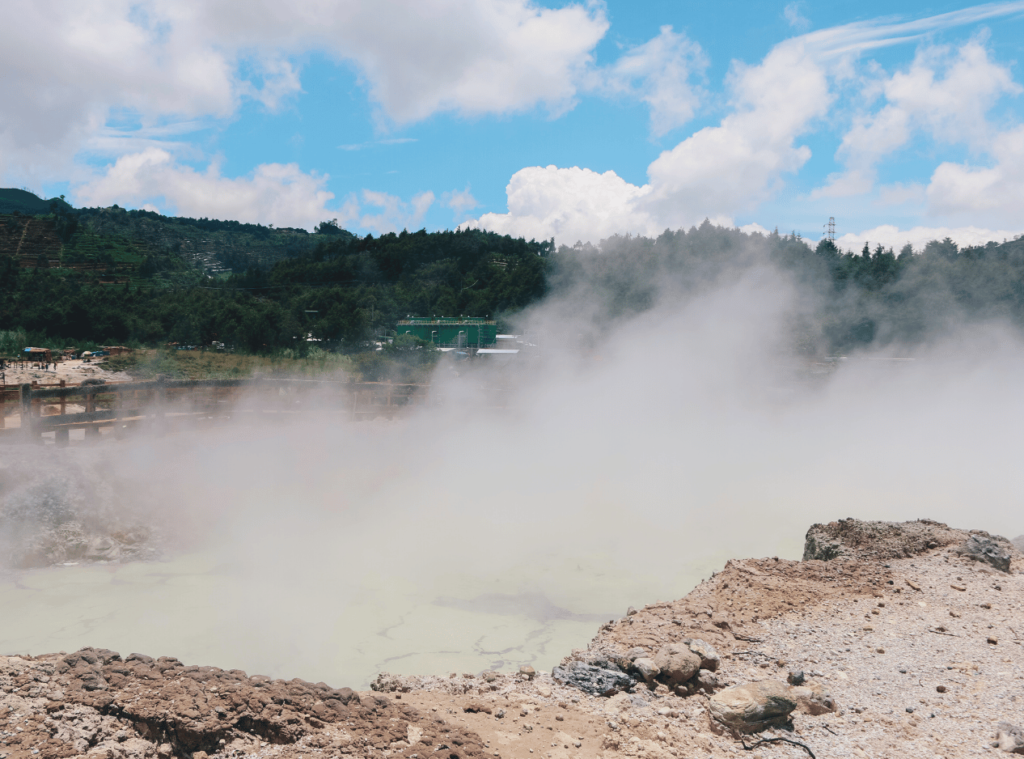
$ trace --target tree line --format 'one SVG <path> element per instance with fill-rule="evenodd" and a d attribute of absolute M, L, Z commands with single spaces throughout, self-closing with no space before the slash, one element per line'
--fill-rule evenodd
<path fill-rule="evenodd" d="M 410 315 L 491 317 L 510 325 L 516 313 L 550 295 L 579 298 L 592 320 L 595 333 L 657 305 L 666 295 L 685 300 L 730 282 L 759 266 L 782 271 L 802 296 L 789 324 L 794 349 L 812 355 L 844 353 L 869 345 L 917 346 L 964 323 L 1000 319 L 1024 329 L 1024 239 L 962 248 L 950 239 L 930 242 L 920 251 L 865 245 L 861 251 L 843 251 L 826 239 L 812 246 L 795 234 L 750 234 L 706 223 L 688 230 L 667 230 L 657 237 L 613 236 L 596 245 L 555 246 L 554 241 L 529 241 L 477 230 L 403 232 L 360 238 L 325 221 L 306 245 L 270 265 L 255 264 L 219 278 L 200 276 L 162 279 L 159 286 L 139 286 L 139 279 L 104 285 L 93 274 L 66 269 L 22 268 L 16 259 L 0 255 L 0 330 L 23 329 L 33 342 L 57 347 L 83 341 L 144 345 L 225 343 L 245 352 L 266 353 L 288 349 L 301 353 L 310 347 L 357 353 L 394 334 L 395 322 Z M 144 260 L 136 273 L 146 282 L 164 269 L 185 266 L 173 252 L 163 251 Z M 234 223 L 189 220 L 231 236 Z M 242 225 L 245 236 L 269 234 L 269 227 Z"/>

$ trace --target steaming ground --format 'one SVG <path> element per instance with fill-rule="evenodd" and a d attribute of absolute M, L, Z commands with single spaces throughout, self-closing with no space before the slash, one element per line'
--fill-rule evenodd
<path fill-rule="evenodd" d="M 50 451 L 36 463 L 5 467 L 4 508 L 35 478 L 84 469 L 73 457 L 94 457 L 84 471 L 100 471 L 124 508 L 159 525 L 167 547 L 160 562 L 63 567 L 17 573 L 0 580 L 0 653 L 39 653 L 88 645 L 175 656 L 185 661 L 341 685 L 365 685 L 380 668 L 414 674 L 531 664 L 547 670 L 573 647 L 585 646 L 600 621 L 622 615 L 627 606 L 678 598 L 734 556 L 798 557 L 807 525 L 844 517 L 897 520 L 925 517 L 1011 536 L 1020 534 L 1024 473 L 1018 461 L 1024 431 L 1024 350 L 1010 333 L 994 326 L 961 334 L 902 363 L 853 358 L 824 380 L 785 353 L 778 341 L 789 295 L 764 296 L 764 281 L 750 280 L 685 306 L 665 305 L 583 349 L 575 344 L 542 343 L 546 360 L 508 379 L 518 389 L 496 410 L 484 377 L 443 369 L 434 389 L 445 403 L 397 421 L 344 424 L 317 412 L 286 426 L 235 425 L 204 433 L 105 444 L 98 449 Z"/>

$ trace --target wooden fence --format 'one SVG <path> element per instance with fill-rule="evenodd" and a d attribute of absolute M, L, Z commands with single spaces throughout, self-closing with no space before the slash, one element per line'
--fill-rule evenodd
<path fill-rule="evenodd" d="M 41 442 L 43 434 L 52 433 L 57 445 L 68 445 L 71 430 L 84 429 L 86 438 L 99 436 L 102 428 L 119 433 L 128 428 L 148 425 L 157 429 L 177 426 L 188 420 L 219 420 L 242 414 L 294 414 L 314 408 L 320 413 L 333 413 L 353 419 L 384 417 L 391 418 L 406 409 L 429 402 L 429 385 L 260 378 L 243 380 L 166 380 L 75 385 L 25 385 L 0 389 L 0 434 L 13 441 Z M 5 429 L 5 415 L 15 403 L 19 412 L 19 427 Z"/>

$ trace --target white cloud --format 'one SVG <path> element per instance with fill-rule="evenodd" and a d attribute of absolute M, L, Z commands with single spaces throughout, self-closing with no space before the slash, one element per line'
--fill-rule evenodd
<path fill-rule="evenodd" d="M 945 162 L 938 166 L 927 189 L 929 212 L 934 215 L 980 218 L 1001 224 L 1024 226 L 1021 219 L 1021 198 L 1024 194 L 1024 127 L 1018 127 L 997 135 L 993 140 L 990 152 L 995 164 L 989 167 Z"/>
<path fill-rule="evenodd" d="M 663 26 L 657 37 L 623 54 L 603 75 L 602 90 L 611 93 L 626 93 L 647 103 L 651 110 L 651 130 L 657 137 L 686 123 L 692 118 L 700 100 L 700 91 L 689 82 L 693 76 L 702 76 L 709 63 L 700 46 L 683 35 L 673 31 L 671 26 Z"/>
<path fill-rule="evenodd" d="M 456 222 L 460 222 L 464 220 L 468 212 L 480 205 L 467 186 L 466 190 L 445 192 L 442 196 L 441 204 L 453 210 Z"/>
<path fill-rule="evenodd" d="M 639 203 L 650 191 L 649 186 L 639 187 L 627 182 L 611 171 L 600 174 L 589 169 L 552 167 L 531 167 L 520 170 L 510 180 L 507 191 L 509 213 L 505 214 L 489 213 L 466 225 L 505 234 L 537 239 L 555 238 L 559 243 L 571 245 L 577 241 L 594 242 L 617 233 L 634 233 L 653 234 L 663 230 L 650 215 L 639 209 Z"/>
<path fill-rule="evenodd" d="M 826 111 L 831 98 L 824 70 L 808 55 L 798 41 L 778 44 L 757 67 L 735 64 L 730 79 L 735 110 L 716 127 L 702 129 L 656 159 L 648 168 L 649 183 L 642 186 L 630 184 L 611 171 L 601 174 L 582 168 L 532 167 L 516 172 L 508 186 L 508 214 L 486 214 L 477 221 L 482 228 L 540 239 L 555 237 L 562 242 L 596 241 L 615 233 L 657 234 L 666 229 L 698 224 L 705 218 L 728 226 L 735 212 L 754 207 L 778 189 L 783 174 L 797 170 L 811 157 L 808 147 L 794 145 L 795 139 Z"/>
<path fill-rule="evenodd" d="M 195 217 L 206 217 L 311 229 L 323 220 L 337 219 L 340 226 L 362 230 L 378 234 L 422 227 L 423 219 L 436 198 L 432 192 L 420 192 L 407 201 L 395 195 L 367 189 L 349 196 L 339 205 L 332 203 L 336 195 L 326 190 L 328 175 L 302 171 L 296 164 L 262 164 L 247 176 L 236 178 L 222 177 L 216 161 L 201 171 L 182 164 L 168 151 L 152 147 L 138 153 L 122 156 L 102 174 L 73 188 L 72 198 L 78 206 L 105 206 L 115 203 Z M 471 198 L 467 192 L 455 194 L 454 204 L 466 204 Z"/>
<path fill-rule="evenodd" d="M 778 44 L 757 67 L 735 64 L 731 77 L 734 111 L 723 119 L 719 126 L 702 129 L 656 159 L 648 169 L 652 192 L 644 203 L 657 217 L 673 224 L 689 224 L 707 217 L 731 214 L 754 207 L 779 189 L 783 174 L 797 171 L 810 157 L 810 148 L 794 144 L 797 137 L 808 130 L 813 120 L 825 114 L 832 99 L 825 71 L 797 40 Z"/>
<path fill-rule="evenodd" d="M 362 191 L 363 204 L 380 209 L 379 213 L 359 215 L 358 220 L 359 227 L 381 234 L 406 229 L 418 229 L 422 227 L 423 218 L 435 200 L 434 194 L 428 191 L 417 194 L 408 203 L 397 196 L 382 192 L 367 190 Z"/>
<path fill-rule="evenodd" d="M 841 249 L 859 253 L 866 242 L 873 248 L 880 243 L 886 247 L 892 247 L 897 254 L 905 244 L 910 243 L 916 252 L 920 252 L 929 241 L 950 238 L 960 246 L 982 245 L 990 241 L 998 242 L 1013 238 L 1024 226 L 1017 227 L 1015 231 L 1003 229 L 990 229 L 971 226 L 957 227 L 938 226 L 934 227 L 919 226 L 904 230 L 892 225 L 883 225 L 855 234 L 846 234 L 836 238 L 836 243 Z"/>
<path fill-rule="evenodd" d="M 202 172 L 178 163 L 170 153 L 158 148 L 150 148 L 138 153 L 123 156 L 101 176 L 74 188 L 72 195 L 77 206 L 106 206 L 114 203 L 141 206 L 147 204 L 186 216 L 231 219 L 246 222 L 310 228 L 321 221 L 338 215 L 337 210 L 328 210 L 327 205 L 335 196 L 324 188 L 328 176 L 303 172 L 294 164 L 266 164 L 258 166 L 249 176 L 234 179 L 221 176 L 216 162 Z"/>
<path fill-rule="evenodd" d="M 981 41 L 975 39 L 964 44 L 955 53 L 947 47 L 928 46 L 920 49 L 907 70 L 896 72 L 880 86 L 888 103 L 876 113 L 860 115 L 845 136 L 837 154 L 846 164 L 845 172 L 829 176 L 825 186 L 812 193 L 812 197 L 839 197 L 866 193 L 874 187 L 877 165 L 886 156 L 907 144 L 915 128 L 924 132 L 937 141 L 949 144 L 961 143 L 976 151 L 988 149 L 993 137 L 993 130 L 985 115 L 1002 96 L 1022 92 L 1021 87 L 1014 82 L 1008 69 L 993 62 Z M 871 81 L 868 86 L 874 88 L 877 84 Z"/>
<path fill-rule="evenodd" d="M 164 120 L 231 116 L 243 98 L 255 99 L 275 111 L 301 88 L 294 56 L 317 51 L 355 65 L 384 119 L 402 124 L 443 110 L 466 114 L 507 113 L 542 105 L 555 112 L 569 108 L 593 65 L 593 49 L 609 27 L 603 8 L 597 3 L 549 9 L 528 0 L 381 0 L 371 3 L 355 0 L 199 0 L 187 4 L 168 0 L 92 0 L 83 4 L 54 0 L 8 0 L 0 30 L 0 101 L 0 172 L 29 177 L 60 175 L 81 146 L 101 131 L 113 112 L 135 113 L 146 127 Z"/>
<path fill-rule="evenodd" d="M 783 16 L 787 23 L 794 29 L 800 32 L 804 32 L 810 27 L 811 23 L 801 12 L 801 3 L 794 1 L 786 5 L 783 12 Z"/>

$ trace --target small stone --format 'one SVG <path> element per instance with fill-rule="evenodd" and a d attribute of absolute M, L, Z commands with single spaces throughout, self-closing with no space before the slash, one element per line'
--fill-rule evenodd
<path fill-rule="evenodd" d="M 910 706 L 908 706 L 905 711 L 912 714 L 915 710 L 914 707 Z"/>
<path fill-rule="evenodd" d="M 636 609 L 631 606 L 627 608 L 626 616 L 632 616 L 637 614 L 638 613 Z"/>
<path fill-rule="evenodd" d="M 558 721 L 564 721 L 564 719 L 563 715 L 559 715 L 556 715 L 555 720 Z"/>
<path fill-rule="evenodd" d="M 532 666 L 528 665 L 524 665 L 519 668 L 519 673 L 525 676 L 528 680 L 533 680 L 536 675 L 536 670 Z"/>
<path fill-rule="evenodd" d="M 997 645 L 998 641 L 995 637 L 989 636 L 987 639 L 987 643 L 991 645 Z"/>
<path fill-rule="evenodd" d="M 875 651 L 879 654 L 883 654 L 885 653 L 885 649 L 883 648 L 876 648 Z"/>
<path fill-rule="evenodd" d="M 947 692 L 947 687 L 944 685 L 938 685 L 935 690 L 939 693 L 943 693 Z"/>
<path fill-rule="evenodd" d="M 983 602 L 985 603 L 980 604 L 980 608 L 988 610 L 991 609 L 991 604 L 987 602 Z"/>
<path fill-rule="evenodd" d="M 964 585 L 951 584 L 950 587 L 955 590 L 963 592 L 967 590 L 966 586 Z"/>
<path fill-rule="evenodd" d="M 791 685 L 798 686 L 803 684 L 806 680 L 803 670 L 793 670 L 788 673 L 787 682 Z"/>
<path fill-rule="evenodd" d="M 505 717 L 505 712 L 503 709 L 499 709 L 495 714 L 495 716 L 498 720 Z"/>
<path fill-rule="evenodd" d="M 911 580 L 907 579 L 906 584 L 916 591 L 921 591 L 921 586 L 917 583 Z"/>

